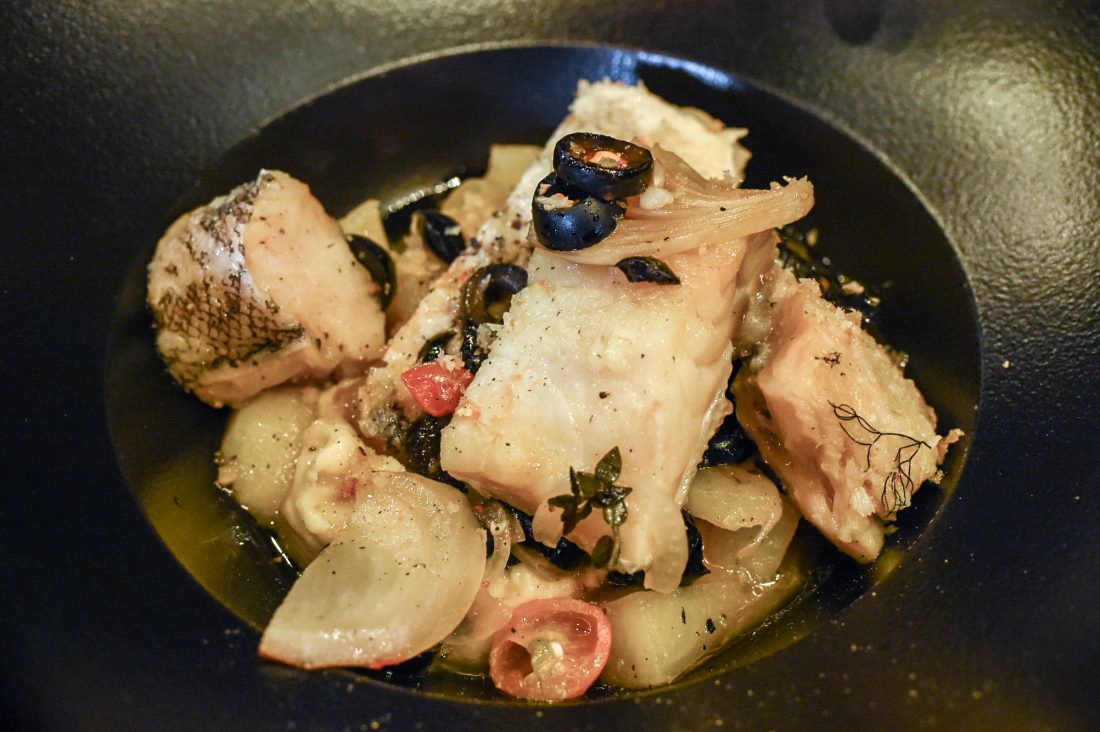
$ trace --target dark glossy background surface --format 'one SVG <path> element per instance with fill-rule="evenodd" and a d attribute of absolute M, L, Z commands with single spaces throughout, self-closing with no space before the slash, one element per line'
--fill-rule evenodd
<path fill-rule="evenodd" d="M 1098 113 L 1100 109 L 1100 9 L 1087 3 L 659 2 L 630 10 L 627 3 L 467 2 L 460 7 L 428 2 L 128 3 L 27 3 L 3 9 L 0 129 L 3 336 L 4 499 L 0 503 L 0 645 L 6 717 L 28 726 L 64 729 L 327 728 L 626 728 L 806 728 L 1089 729 L 1100 723 L 1095 670 L 1100 658 L 1100 473 L 1095 462 L 1100 396 L 1100 229 Z M 867 141 L 910 180 L 957 249 L 978 303 L 983 337 L 982 410 L 963 485 L 939 519 L 934 545 L 920 542 L 893 576 L 796 646 L 710 685 L 617 702 L 543 709 L 460 704 L 354 683 L 341 674 L 302 675 L 254 662 L 255 634 L 192 582 L 151 531 L 123 483 L 107 433 L 103 399 L 107 337 L 119 290 L 135 251 L 156 237 L 173 202 L 222 154 L 274 116 L 353 75 L 415 55 L 491 41 L 525 44 L 550 41 L 618 43 L 692 58 L 775 88 Z"/>

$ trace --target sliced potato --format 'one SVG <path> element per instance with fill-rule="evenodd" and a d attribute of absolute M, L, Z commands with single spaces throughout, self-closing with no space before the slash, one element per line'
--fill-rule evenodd
<path fill-rule="evenodd" d="M 772 481 L 749 462 L 738 465 L 732 465 L 700 469 L 690 485 L 686 507 L 693 516 L 730 531 L 755 526 L 763 527 L 766 533 L 781 518 L 782 506 L 778 489 Z"/>
<path fill-rule="evenodd" d="M 508 198 L 523 174 L 538 157 L 541 152 L 541 147 L 526 145 L 493 145 L 490 149 L 488 167 L 484 176 L 465 180 L 446 197 L 440 209 L 458 222 L 467 239 L 474 237 L 484 222 L 495 213 L 504 209 Z"/>
<path fill-rule="evenodd" d="M 464 495 L 449 486 L 410 473 L 376 473 L 371 492 L 361 496 L 345 530 L 309 565 L 275 613 L 260 642 L 261 656 L 308 669 L 341 666 L 381 667 L 399 663 L 435 646 L 454 630 L 470 608 L 479 589 L 485 565 L 486 536 Z"/>
<path fill-rule="evenodd" d="M 732 639 L 759 624 L 792 595 L 798 584 L 797 574 L 789 572 L 767 586 L 734 578 L 704 579 L 669 593 L 640 591 L 607 603 L 605 609 L 612 622 L 612 646 L 610 658 L 601 677 L 604 681 L 626 688 L 646 688 L 668 683 L 729 643 Z"/>
<path fill-rule="evenodd" d="M 218 483 L 231 487 L 234 498 L 262 524 L 268 524 L 275 518 L 292 483 L 302 434 L 313 419 L 316 389 L 289 386 L 266 390 L 246 402 L 230 417 L 220 450 L 221 458 Z"/>
<path fill-rule="evenodd" d="M 538 158 L 542 151 L 542 146 L 538 145 L 508 144 L 495 144 L 490 147 L 488 167 L 484 176 L 485 180 L 509 191 L 517 185 L 524 173 Z"/>
<path fill-rule="evenodd" d="M 391 335 L 409 319 L 442 273 L 447 269 L 447 265 L 430 251 L 417 232 L 413 230 L 403 238 L 404 245 L 401 253 L 390 251 L 396 270 L 397 281 L 393 299 L 387 309 L 387 332 Z"/>

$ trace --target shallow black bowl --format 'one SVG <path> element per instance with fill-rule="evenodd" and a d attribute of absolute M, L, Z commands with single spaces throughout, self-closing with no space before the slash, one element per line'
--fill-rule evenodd
<path fill-rule="evenodd" d="M 456 174 L 483 169 L 492 142 L 543 142 L 567 109 L 579 79 L 641 83 L 671 101 L 703 108 L 730 124 L 754 130 L 745 142 L 755 155 L 747 171 L 748 186 L 763 188 L 785 176 L 809 176 L 818 190 L 814 212 L 798 226 L 822 232 L 818 252 L 883 296 L 874 321 L 893 347 L 910 353 L 911 373 L 940 415 L 941 430 L 963 427 L 968 438 L 953 451 L 941 489 L 921 492 L 881 562 L 864 570 L 833 551 L 813 583 L 813 596 L 755 640 L 705 666 L 685 681 L 698 680 L 800 638 L 888 574 L 953 492 L 973 436 L 979 399 L 980 335 L 971 291 L 951 245 L 912 191 L 872 153 L 809 112 L 725 73 L 665 56 L 607 48 L 543 47 L 443 55 L 366 77 L 312 101 L 265 126 L 260 133 L 232 150 L 178 206 L 169 219 L 248 179 L 263 166 L 285 170 L 308 183 L 333 214 L 341 215 L 365 197 L 381 198 L 386 209 Z M 113 442 L 128 483 L 166 545 L 203 586 L 254 627 L 263 629 L 292 577 L 269 542 L 214 485 L 213 453 L 219 443 L 226 416 L 181 393 L 167 375 L 155 352 L 143 297 L 152 242 L 139 251 L 124 286 L 107 361 L 107 404 Z M 417 689 L 487 700 L 504 700 L 484 684 L 431 677 L 414 680 Z M 516 97 L 511 91 L 522 86 L 536 93 Z"/>
<path fill-rule="evenodd" d="M 152 13 L 106 4 L 98 12 L 20 11 L 12 17 L 3 139 L 9 197 L 3 215 L 15 274 L 6 289 L 4 363 L 16 386 L 4 401 L 5 425 L 15 438 L 7 462 L 4 605 L 5 697 L 18 722 L 57 728 L 179 727 L 419 728 L 750 727 L 1086 727 L 1097 718 L 1090 670 L 1098 658 L 1098 475 L 1091 461 L 1097 395 L 1097 142 L 1087 127 L 1097 112 L 1096 13 L 1068 6 L 998 13 L 899 3 L 656 4 L 646 9 L 531 3 L 516 11 L 475 3 L 454 17 L 433 2 L 362 8 L 329 3 L 266 5 L 269 14 L 230 1 L 221 15 L 172 4 Z M 174 390 L 156 362 L 141 302 L 141 265 L 170 215 L 254 174 L 259 165 L 283 167 L 308 181 L 333 213 L 368 194 L 389 198 L 458 170 L 480 167 L 488 142 L 541 140 L 560 116 L 577 78 L 644 79 L 656 92 L 751 128 L 752 182 L 808 173 L 818 186 L 818 205 L 810 220 L 843 267 L 867 283 L 889 283 L 881 324 L 891 341 L 913 354 L 912 372 L 948 425 L 964 427 L 972 440 L 952 458 L 945 490 L 925 490 L 895 542 L 900 560 L 871 575 L 836 562 L 816 596 L 751 644 L 713 663 L 673 689 L 542 709 L 496 701 L 476 688 L 415 691 L 339 671 L 308 674 L 255 660 L 256 631 L 286 585 L 208 487 L 220 418 Z M 520 48 L 439 53 L 396 64 L 408 57 L 490 38 L 516 41 Z M 651 51 L 538 44 L 562 37 L 575 41 L 610 41 Z M 238 35 L 231 21 L 252 23 L 254 34 Z"/>

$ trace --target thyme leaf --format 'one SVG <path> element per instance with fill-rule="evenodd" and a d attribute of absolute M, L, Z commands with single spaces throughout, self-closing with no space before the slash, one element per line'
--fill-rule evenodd
<path fill-rule="evenodd" d="M 610 536 L 603 536 L 597 543 L 590 556 L 593 566 L 604 567 L 611 565 L 613 556 L 617 554 L 616 547 L 617 541 Z"/>
<path fill-rule="evenodd" d="M 605 455 L 597 464 L 595 468 L 595 477 L 602 483 L 611 484 L 620 477 L 622 464 L 621 454 L 617 445 Z"/>
<path fill-rule="evenodd" d="M 628 513 L 624 499 L 633 489 L 613 484 L 621 474 L 622 465 L 621 454 L 618 447 L 613 447 L 597 464 L 592 473 L 574 470 L 571 466 L 569 471 L 570 493 L 550 497 L 548 504 L 562 510 L 563 534 L 570 534 L 579 522 L 591 514 L 594 509 L 600 509 L 605 522 L 612 530 L 612 535 L 601 537 L 591 552 L 592 565 L 599 567 L 613 566 L 617 562 L 620 550 L 619 529 L 626 520 Z"/>

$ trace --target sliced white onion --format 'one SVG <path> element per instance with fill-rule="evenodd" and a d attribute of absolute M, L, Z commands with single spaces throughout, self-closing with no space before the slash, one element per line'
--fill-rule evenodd
<path fill-rule="evenodd" d="M 454 632 L 445 639 L 440 649 L 439 657 L 443 666 L 452 671 L 463 674 L 482 674 L 488 670 L 488 657 L 493 636 L 511 617 L 512 610 L 497 598 L 492 596 L 484 587 L 477 594 L 470 609 Z"/>
<path fill-rule="evenodd" d="M 346 529 L 309 565 L 275 613 L 260 642 L 260 655 L 307 669 L 337 666 L 363 666 L 377 668 L 399 663 L 435 646 L 454 630 L 470 608 L 479 589 L 485 565 L 485 535 L 465 496 L 449 486 L 410 473 L 377 473 L 370 493 L 361 497 Z"/>
<path fill-rule="evenodd" d="M 625 501 L 629 512 L 647 516 L 648 522 L 631 522 L 628 517 L 620 529 L 622 551 L 620 555 L 619 566 L 623 571 L 630 572 L 645 568 L 644 586 L 648 589 L 663 592 L 671 591 L 678 586 L 688 559 L 688 546 L 684 522 L 680 509 L 671 497 L 657 492 L 639 490 L 628 495 Z"/>
<path fill-rule="evenodd" d="M 655 160 L 664 170 L 663 188 L 673 196 L 673 202 L 659 208 L 646 208 L 631 198 L 626 216 L 608 238 L 588 248 L 569 252 L 554 252 L 556 256 L 582 264 L 613 265 L 624 258 L 634 256 L 664 257 L 710 244 L 724 243 L 793 222 L 805 216 L 814 205 L 813 185 L 806 179 L 789 180 L 784 187 L 775 182 L 769 190 L 739 189 L 733 180 L 708 180 L 701 177 L 682 160 L 673 154 L 656 146 L 653 150 Z"/>
<path fill-rule="evenodd" d="M 487 562 L 484 579 L 491 583 L 503 575 L 510 555 L 513 543 L 523 540 L 523 531 L 515 517 L 501 502 L 494 500 L 488 500 L 474 506 L 475 513 L 493 539 L 493 551 Z"/>
<path fill-rule="evenodd" d="M 799 514 L 794 505 L 781 495 L 776 485 L 750 462 L 741 464 L 701 469 L 694 478 L 688 493 L 687 509 L 696 520 L 703 541 L 705 564 L 712 572 L 745 573 L 755 581 L 770 581 L 774 576 L 797 527 Z"/>
<path fill-rule="evenodd" d="M 767 586 L 731 578 L 712 579 L 708 577 L 666 594 L 649 591 L 640 591 L 609 602 L 604 606 L 612 624 L 612 647 L 610 657 L 601 677 L 604 681 L 625 688 L 645 688 L 669 683 L 710 655 L 727 645 L 732 639 L 760 623 L 790 597 L 799 584 L 798 576 L 791 571 Z"/>

